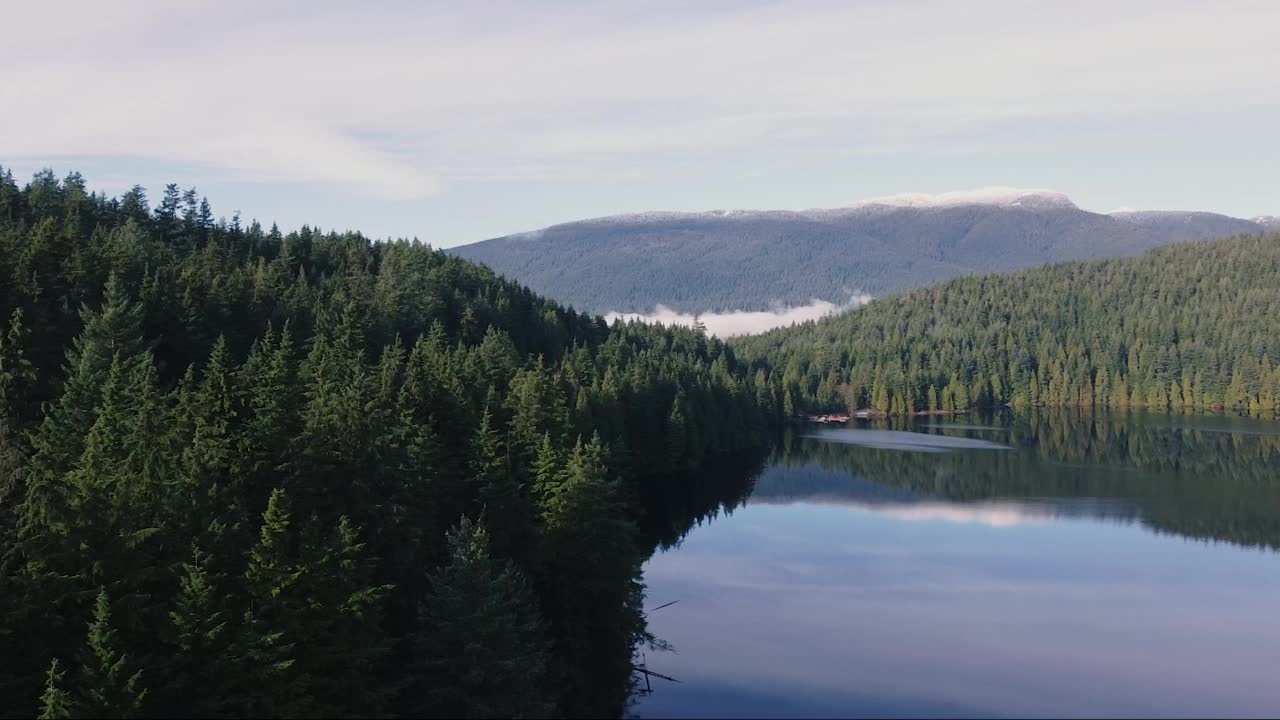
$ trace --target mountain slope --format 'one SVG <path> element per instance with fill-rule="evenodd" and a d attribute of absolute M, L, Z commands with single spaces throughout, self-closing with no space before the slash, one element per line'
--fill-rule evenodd
<path fill-rule="evenodd" d="M 1156 249 L 1137 257 L 1056 264 L 1012 274 L 961 278 L 877 301 L 843 315 L 734 341 L 739 353 L 783 373 L 784 403 L 790 413 L 807 408 L 844 407 L 894 413 L 933 410 L 949 411 L 1009 403 L 1018 406 L 1142 407 L 1183 412 L 1220 409 L 1230 413 L 1273 416 L 1280 407 L 1280 235 L 1185 243 Z"/>
<path fill-rule="evenodd" d="M 1161 211 L 1128 211 L 1110 213 L 1110 217 L 1129 223 L 1154 233 L 1169 242 L 1177 242 L 1201 239 L 1222 238 L 1234 235 L 1254 233 L 1267 229 L 1266 224 L 1256 220 L 1246 220 L 1205 212 Z"/>
<path fill-rule="evenodd" d="M 799 305 L 819 298 L 840 304 L 856 291 L 879 295 L 920 287 L 942 279 L 979 272 L 1009 271 L 1055 261 L 1135 254 L 1165 243 L 1262 231 L 1258 223 L 1209 213 L 1127 213 L 1107 215 L 1082 210 L 1061 194 L 1044 191 L 1012 191 L 1003 193 L 895 196 L 839 209 L 800 211 L 748 211 L 625 215 L 574 222 L 450 249 L 451 253 L 482 263 L 567 303 L 593 311 L 649 311 L 659 304 L 689 312 L 764 309 L 776 304 Z"/>

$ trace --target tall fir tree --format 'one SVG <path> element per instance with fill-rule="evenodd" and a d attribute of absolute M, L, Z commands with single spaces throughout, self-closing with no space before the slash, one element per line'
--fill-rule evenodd
<path fill-rule="evenodd" d="M 431 590 L 422 607 L 422 628 L 417 647 L 419 661 L 414 670 L 418 680 L 410 690 L 412 714 L 435 717 L 544 717 L 553 711 L 546 695 L 548 645 L 531 588 L 513 563 L 491 557 L 487 532 L 483 526 L 464 517 L 448 532 L 449 561 L 430 578 Z"/>

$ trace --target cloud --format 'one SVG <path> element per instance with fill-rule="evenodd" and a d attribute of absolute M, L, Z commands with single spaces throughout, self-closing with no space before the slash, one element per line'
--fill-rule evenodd
<path fill-rule="evenodd" d="M 702 322 L 709 334 L 724 338 L 762 333 L 771 329 L 815 320 L 858 307 L 871 301 L 873 296 L 862 294 L 853 294 L 846 303 L 839 305 L 826 300 L 814 299 L 808 305 L 779 307 L 769 311 L 747 311 L 713 312 L 698 314 L 683 313 L 659 304 L 651 314 L 609 312 L 604 318 L 610 323 L 620 319 L 624 321 L 639 320 L 645 322 L 673 325 L 693 326 L 695 322 Z"/>
<path fill-rule="evenodd" d="M 87 1 L 20 4 L 6 13 L 11 32 L 0 54 L 0 158 L 51 163 L 61 158 L 120 157 L 194 165 L 233 180 L 295 184 L 320 183 L 396 199 L 425 197 L 462 181 L 503 177 L 608 179 L 619 166 L 675 173 L 672 163 L 748 156 L 875 152 L 896 147 L 952 149 L 991 137 L 1020 122 L 1158 114 L 1181 108 L 1205 108 L 1224 113 L 1276 105 L 1280 4 L 1237 2 L 1228 13 L 1208 4 L 1185 2 L 1089 3 L 1056 6 L 992 0 L 986 2 L 697 4 L 671 3 L 534 4 L 528 3 L 418 4 L 143 2 L 105 8 Z"/>

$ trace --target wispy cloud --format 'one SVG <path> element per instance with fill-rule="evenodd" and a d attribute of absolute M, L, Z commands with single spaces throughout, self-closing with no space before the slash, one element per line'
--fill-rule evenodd
<path fill-rule="evenodd" d="M 162 3 L 26 3 L 6 10 L 7 34 L 0 59 L 0 158 L 48 163 L 63 158 L 115 156 L 191 164 L 239 181 L 326 184 L 396 199 L 429 196 L 457 182 L 501 176 L 603 178 L 620 164 L 643 165 L 665 158 L 703 159 L 762 153 L 848 152 L 920 144 L 946 149 L 1032 119 L 1116 116 L 1209 105 L 1222 112 L 1279 102 L 1274 68 L 1280 65 L 1280 4 L 1242 1 L 1226 7 L 1187 2 L 1048 4 L 995 1 L 980 3 L 776 3 L 690 7 L 681 3 L 534 4 Z"/>

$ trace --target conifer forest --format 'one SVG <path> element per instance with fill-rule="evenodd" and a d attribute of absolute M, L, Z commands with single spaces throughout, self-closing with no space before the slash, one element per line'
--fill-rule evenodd
<path fill-rule="evenodd" d="M 0 490 L 0 637 L 7 661 L 0 675 L 0 705 L 6 715 L 47 717 L 294 716 L 596 716 L 621 714 L 633 680 L 633 651 L 647 642 L 639 566 L 652 550 L 639 532 L 642 499 L 656 476 L 670 476 L 760 445 L 781 410 L 766 372 L 750 372 L 729 346 L 691 330 L 604 322 L 533 294 L 483 268 L 412 241 L 373 243 L 360 234 L 278 229 L 215 216 L 208 200 L 171 184 L 154 200 L 139 187 L 116 198 L 92 192 L 79 175 L 38 174 L 24 186 L 0 170 Z"/>

